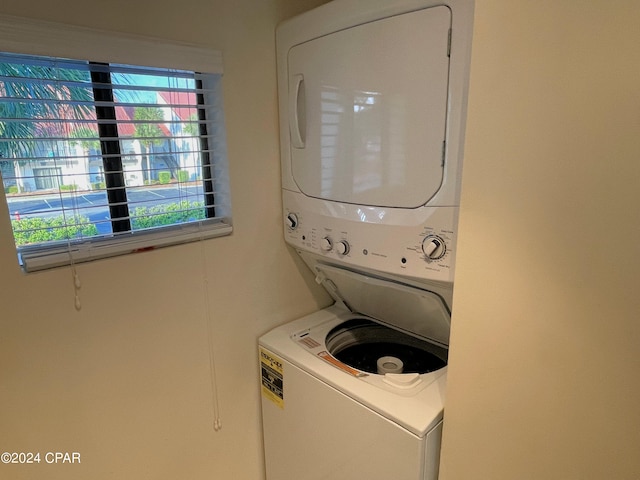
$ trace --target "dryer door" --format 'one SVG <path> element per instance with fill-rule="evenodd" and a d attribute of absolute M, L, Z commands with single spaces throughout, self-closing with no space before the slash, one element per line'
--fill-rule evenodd
<path fill-rule="evenodd" d="M 451 13 L 448 7 L 437 6 L 356 26 L 294 46 L 288 53 L 288 94 L 292 176 L 299 189 L 311 197 L 370 206 L 413 208 L 426 204 L 437 192 L 443 180 L 449 63 L 448 47 Z"/>

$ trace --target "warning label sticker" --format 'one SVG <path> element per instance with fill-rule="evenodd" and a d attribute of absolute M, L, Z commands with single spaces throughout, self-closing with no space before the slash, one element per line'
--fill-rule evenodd
<path fill-rule="evenodd" d="M 273 402 L 280 408 L 284 408 L 283 381 L 283 361 L 264 348 L 260 347 L 261 384 L 262 395 Z"/>

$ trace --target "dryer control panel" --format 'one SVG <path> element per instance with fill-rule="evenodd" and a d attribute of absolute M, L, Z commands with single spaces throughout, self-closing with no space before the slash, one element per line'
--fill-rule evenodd
<path fill-rule="evenodd" d="M 426 207 L 410 210 L 360 206 L 341 203 L 325 202 L 309 198 L 296 192 L 284 191 L 285 200 L 284 227 L 286 241 L 294 247 L 325 256 L 329 259 L 357 267 L 373 269 L 385 273 L 420 279 L 449 282 L 453 281 L 455 258 L 455 227 L 457 220 L 458 207 Z"/>

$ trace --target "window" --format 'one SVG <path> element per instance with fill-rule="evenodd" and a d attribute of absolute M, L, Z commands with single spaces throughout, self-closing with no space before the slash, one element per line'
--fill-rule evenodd
<path fill-rule="evenodd" d="M 0 55 L 0 169 L 19 258 L 24 269 L 31 271 L 231 233 L 230 207 L 227 186 L 225 139 L 219 74 L 205 74 L 184 70 L 6 53 Z"/>

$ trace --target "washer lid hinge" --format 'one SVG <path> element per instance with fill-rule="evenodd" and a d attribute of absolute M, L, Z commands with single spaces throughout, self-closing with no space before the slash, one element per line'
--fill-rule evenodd
<path fill-rule="evenodd" d="M 347 309 L 352 310 L 341 295 L 337 286 L 330 278 L 329 279 L 323 270 L 316 268 L 316 274 L 315 281 L 324 288 L 335 301 L 344 304 Z"/>

